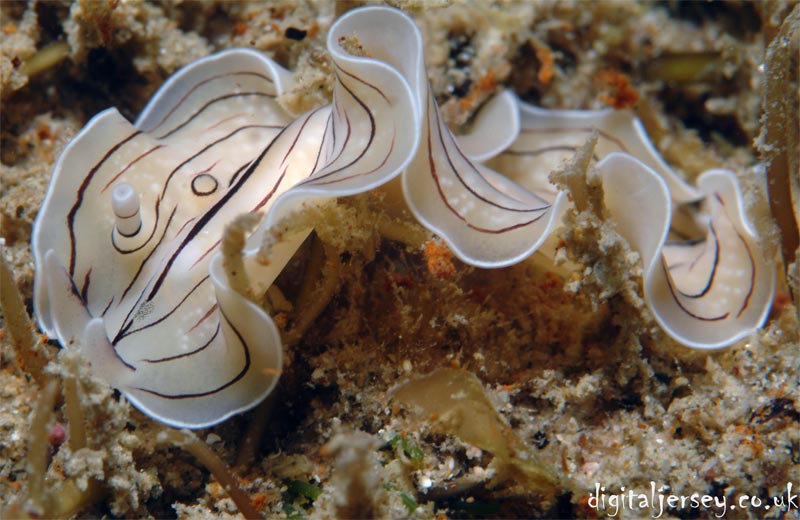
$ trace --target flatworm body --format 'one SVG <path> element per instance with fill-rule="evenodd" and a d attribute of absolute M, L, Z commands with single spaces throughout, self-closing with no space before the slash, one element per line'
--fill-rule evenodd
<path fill-rule="evenodd" d="M 417 219 L 444 239 L 462 260 L 478 267 L 500 267 L 520 261 L 541 246 L 557 224 L 568 200 L 546 177 L 596 130 L 600 135 L 594 162 L 603 177 L 608 209 L 621 234 L 641 253 L 645 268 L 644 293 L 659 322 L 677 341 L 700 349 L 729 345 L 762 324 L 774 288 L 773 273 L 743 215 L 741 196 L 732 172 L 706 172 L 696 189 L 682 182 L 656 153 L 637 120 L 628 112 L 548 111 L 520 103 L 512 93 L 502 92 L 478 114 L 471 134 L 457 137 L 446 127 L 426 79 L 420 33 L 409 16 L 387 7 L 370 7 L 349 11 L 332 26 L 327 41 L 335 72 L 334 102 L 292 119 L 274 100 L 292 80 L 291 74 L 256 52 L 237 48 L 197 61 L 177 73 L 161 88 L 133 126 L 112 108 L 94 117 L 60 156 L 32 237 L 36 264 L 35 309 L 41 328 L 64 345 L 78 344 L 96 371 L 146 413 L 174 427 L 204 427 L 258 404 L 274 387 L 283 364 L 280 337 L 269 315 L 230 286 L 219 249 L 225 226 L 242 213 L 266 213 L 262 223 L 247 241 L 244 259 L 253 295 L 266 290 L 306 235 L 288 237 L 272 251 L 268 265 L 257 261 L 264 235 L 283 217 L 321 199 L 368 191 L 401 174 L 406 201 Z M 683 214 L 703 235 L 688 241 L 667 242 L 673 215 Z M 349 55 L 338 42 L 354 38 L 369 57 Z M 703 201 L 706 211 L 683 210 Z"/>

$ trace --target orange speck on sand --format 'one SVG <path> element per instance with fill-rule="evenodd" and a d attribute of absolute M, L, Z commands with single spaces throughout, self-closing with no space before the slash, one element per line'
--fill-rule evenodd
<path fill-rule="evenodd" d="M 774 312 L 780 312 L 787 306 L 791 303 L 791 298 L 788 292 L 784 291 L 777 291 L 774 296 L 773 309 Z"/>
<path fill-rule="evenodd" d="M 604 103 L 617 109 L 631 108 L 638 102 L 639 94 L 630 84 L 630 78 L 625 74 L 621 72 L 613 70 L 605 70 L 598 73 L 595 79 L 603 91 L 599 98 Z"/>
<path fill-rule="evenodd" d="M 424 253 L 427 263 L 428 270 L 431 274 L 440 279 L 451 279 L 455 273 L 455 267 L 452 261 L 452 252 L 443 243 L 432 240 L 425 242 Z"/>
<path fill-rule="evenodd" d="M 237 22 L 234 26 L 232 31 L 234 35 L 239 36 L 243 34 L 247 31 L 248 27 L 247 23 L 241 22 Z"/>
<path fill-rule="evenodd" d="M 216 499 L 220 498 L 224 494 L 224 490 L 221 484 L 213 482 L 208 485 L 208 491 L 211 496 Z"/>
<path fill-rule="evenodd" d="M 275 324 L 280 330 L 285 330 L 288 323 L 288 319 L 287 314 L 283 312 L 279 312 L 272 318 Z"/>
<path fill-rule="evenodd" d="M 388 292 L 400 287 L 405 288 L 413 288 L 415 284 L 412 279 L 408 276 L 397 273 L 390 273 L 385 276 L 384 283 L 384 289 Z"/>
<path fill-rule="evenodd" d="M 536 57 L 540 64 L 540 67 L 537 76 L 538 81 L 545 85 L 550 83 L 554 75 L 555 70 L 554 65 L 554 56 L 549 47 L 533 40 Z"/>
<path fill-rule="evenodd" d="M 486 75 L 481 78 L 478 83 L 478 89 L 482 91 L 489 91 L 493 89 L 497 86 L 498 81 L 497 80 L 496 73 L 494 68 L 489 68 Z"/>
<path fill-rule="evenodd" d="M 756 457 L 760 457 L 764 450 L 764 445 L 754 438 L 751 439 L 747 438 L 741 441 L 741 445 L 748 446 L 753 453 Z"/>
<path fill-rule="evenodd" d="M 556 274 L 550 271 L 546 271 L 545 276 L 546 280 L 541 284 L 542 289 L 547 289 L 560 288 L 563 284 L 563 280 Z"/>
<path fill-rule="evenodd" d="M 255 509 L 259 510 L 263 510 L 266 504 L 267 498 L 268 497 L 267 493 L 261 492 L 253 495 L 251 499 L 251 503 Z"/>
<path fill-rule="evenodd" d="M 53 140 L 55 136 L 53 134 L 50 125 L 46 123 L 43 123 L 38 126 L 37 131 L 37 137 L 41 140 Z"/>
<path fill-rule="evenodd" d="M 323 457 L 327 457 L 331 456 L 331 452 L 328 442 L 320 447 L 319 454 Z"/>

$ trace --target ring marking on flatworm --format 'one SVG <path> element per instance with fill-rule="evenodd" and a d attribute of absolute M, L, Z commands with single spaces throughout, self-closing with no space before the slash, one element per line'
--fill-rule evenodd
<path fill-rule="evenodd" d="M 219 184 L 217 180 L 213 175 L 206 173 L 196 174 L 191 181 L 191 188 L 193 193 L 198 196 L 209 196 L 216 192 Z"/>

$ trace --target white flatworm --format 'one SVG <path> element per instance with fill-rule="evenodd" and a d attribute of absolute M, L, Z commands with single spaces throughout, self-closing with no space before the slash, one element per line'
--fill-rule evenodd
<path fill-rule="evenodd" d="M 35 289 L 36 315 L 43 330 L 63 344 L 80 343 L 96 372 L 125 393 L 130 401 L 148 414 L 175 427 L 200 427 L 213 424 L 256 404 L 274 388 L 282 363 L 280 337 L 268 314 L 231 289 L 221 269 L 218 251 L 224 226 L 240 213 L 272 210 L 272 217 L 314 197 L 349 194 L 382 184 L 402 171 L 416 148 L 417 111 L 404 72 L 417 71 L 418 48 L 408 58 L 393 51 L 408 44 L 390 39 L 392 31 L 373 31 L 373 39 L 360 35 L 361 43 L 388 49 L 383 61 L 352 56 L 341 51 L 335 39 L 353 31 L 345 17 L 331 29 L 329 40 L 336 71 L 334 103 L 291 120 L 274 100 L 291 78 L 290 74 L 255 51 L 229 50 L 198 61 L 178 72 L 161 88 L 133 126 L 112 108 L 96 116 L 69 145 L 57 163 L 46 199 L 35 226 L 33 244 L 38 274 Z M 398 23 L 414 23 L 394 10 L 385 10 L 380 18 L 395 17 Z M 276 199 L 294 185 L 294 191 L 275 206 Z M 398 27 L 395 38 L 408 30 Z M 214 257 L 218 269 L 209 269 Z M 366 20 L 377 13 L 365 11 Z"/>
<path fill-rule="evenodd" d="M 254 294 L 267 289 L 305 236 L 292 237 L 273 251 L 267 267 L 256 261 L 263 235 L 284 216 L 322 198 L 349 195 L 373 189 L 400 175 L 409 207 L 422 223 L 444 238 L 462 260 L 478 267 L 498 267 L 518 262 L 537 249 L 557 224 L 567 198 L 547 181 L 547 175 L 597 128 L 601 134 L 595 157 L 603 176 L 609 210 L 623 236 L 641 252 L 645 265 L 644 293 L 660 324 L 677 340 L 700 349 L 728 345 L 761 325 L 774 288 L 772 271 L 743 215 L 741 197 L 733 173 L 716 171 L 702 175 L 697 189 L 682 182 L 656 153 L 637 120 L 625 112 L 548 111 L 520 103 L 512 93 L 501 93 L 478 114 L 471 134 L 455 137 L 445 125 L 427 81 L 420 34 L 412 19 L 391 7 L 368 7 L 350 11 L 333 24 L 326 41 L 334 63 L 333 103 L 292 119 L 274 100 L 292 80 L 291 74 L 257 52 L 240 49 L 225 51 L 190 64 L 164 83 L 133 126 L 113 108 L 99 114 L 86 125 L 60 156 L 33 234 L 36 316 L 43 330 L 66 346 L 77 344 L 88 356 L 94 371 L 121 390 L 134 405 L 158 420 L 177 427 L 207 427 L 255 405 L 273 390 L 282 366 L 281 340 L 269 315 L 230 287 L 219 250 L 224 227 L 242 212 L 267 212 L 246 244 L 245 263 Z M 689 210 L 687 220 L 706 234 L 684 243 L 667 242 L 672 216 L 703 200 L 704 211 Z M 367 56 L 351 56 L 340 46 L 340 39 L 359 45 Z"/>
<path fill-rule="evenodd" d="M 544 197 L 555 198 L 555 189 L 547 184 L 547 174 L 556 168 L 596 130 L 599 135 L 594 151 L 594 160 L 602 178 L 606 208 L 617 229 L 642 256 L 644 267 L 644 294 L 657 321 L 668 334 L 681 343 L 694 348 L 711 349 L 727 346 L 751 334 L 767 318 L 775 288 L 775 270 L 761 248 L 757 236 L 745 218 L 743 200 L 734 171 L 710 170 L 700 176 L 696 188 L 682 181 L 655 151 L 641 124 L 630 111 L 601 110 L 596 111 L 547 110 L 520 103 L 522 117 L 521 130 L 517 141 L 488 163 Z M 692 236 L 686 236 L 686 230 L 692 230 Z"/>

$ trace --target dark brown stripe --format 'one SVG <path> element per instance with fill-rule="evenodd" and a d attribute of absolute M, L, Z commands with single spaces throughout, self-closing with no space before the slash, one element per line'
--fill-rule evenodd
<path fill-rule="evenodd" d="M 101 317 L 104 317 L 107 312 L 110 308 L 114 301 L 115 297 L 112 296 L 112 297 L 107 304 L 101 314 Z"/>
<path fill-rule="evenodd" d="M 190 289 L 176 305 L 165 314 L 159 318 L 144 325 L 138 328 L 131 330 L 130 329 L 134 322 L 135 318 L 130 319 L 126 325 L 121 329 L 112 342 L 112 345 L 116 346 L 120 341 L 127 337 L 152 327 L 161 323 L 171 317 L 187 300 L 198 288 L 210 278 L 209 275 L 206 275 Z"/>
<path fill-rule="evenodd" d="M 215 80 L 231 76 L 242 75 L 255 76 L 265 80 L 271 84 L 273 83 L 272 79 L 262 74 L 248 71 L 237 71 L 213 76 L 201 81 L 195 85 L 172 107 L 157 125 L 146 130 L 148 133 L 154 131 L 164 124 L 181 105 L 185 102 L 187 98 L 203 85 Z"/>
<path fill-rule="evenodd" d="M 203 229 L 230 200 L 247 182 L 263 160 L 266 155 L 289 127 L 286 127 L 268 144 L 255 160 L 251 162 L 236 184 L 229 188 L 217 202 L 200 217 L 169 259 L 156 280 L 146 299 L 149 301 L 153 299 L 160 289 L 174 262 L 186 246 L 196 235 L 200 233 Z"/>
<path fill-rule="evenodd" d="M 667 283 L 668 287 L 673 298 L 676 303 L 682 311 L 691 317 L 698 320 L 708 322 L 720 321 L 728 318 L 731 313 L 727 312 L 725 314 L 713 317 L 706 317 L 698 315 L 688 310 L 681 302 L 671 282 L 663 255 L 661 258 L 661 263 Z"/>
<path fill-rule="evenodd" d="M 622 140 L 597 127 L 552 127 L 548 128 L 523 128 L 519 133 L 524 134 L 546 133 L 550 134 L 555 133 L 563 133 L 574 134 L 578 132 L 589 134 L 596 130 L 600 136 L 614 143 L 623 152 L 630 153 Z"/>
<path fill-rule="evenodd" d="M 158 359 L 143 359 L 140 361 L 144 362 L 154 364 L 166 362 L 194 355 L 206 349 L 213 341 L 217 336 L 220 330 L 220 324 L 218 323 L 215 331 L 209 339 L 203 345 L 196 349 L 192 351 L 181 354 L 176 355 Z"/>
<path fill-rule="evenodd" d="M 214 251 L 221 242 L 222 239 L 219 239 L 201 255 L 197 258 L 190 268 L 191 269 L 192 269 L 196 266 L 209 254 Z"/>
<path fill-rule="evenodd" d="M 274 195 L 281 184 L 288 169 L 284 169 L 276 183 L 274 185 L 272 189 L 251 211 L 256 212 L 262 208 Z"/>
<path fill-rule="evenodd" d="M 160 144 L 151 148 L 137 157 L 132 161 L 128 163 L 125 167 L 107 182 L 100 192 L 100 193 L 104 193 L 110 186 L 113 183 L 122 175 L 129 170 L 132 166 L 152 153 L 164 147 L 166 145 Z"/>
<path fill-rule="evenodd" d="M 305 128 L 308 123 L 313 117 L 320 109 L 317 109 L 307 115 L 300 126 L 295 135 L 293 140 L 288 149 L 285 153 L 279 166 L 279 167 L 283 167 L 290 156 Z"/>
<path fill-rule="evenodd" d="M 529 213 L 548 210 L 552 205 L 548 204 L 539 208 L 513 208 L 501 205 L 483 196 L 475 191 L 461 176 L 457 167 L 455 166 L 447 144 L 444 139 L 445 131 L 442 130 L 443 121 L 439 114 L 438 108 L 434 106 L 437 122 L 436 126 L 440 143 L 450 169 L 465 189 L 478 199 L 487 204 L 502 210 L 506 211 L 522 213 Z M 471 161 L 463 155 L 455 142 L 447 140 L 454 146 L 455 150 L 461 157 L 470 169 L 495 191 L 500 191 L 483 178 L 482 174 L 477 169 Z M 429 148 L 429 154 L 430 156 L 433 148 Z M 429 129 L 430 127 L 430 111 L 429 113 Z"/>
<path fill-rule="evenodd" d="M 85 193 L 97 172 L 108 159 L 122 147 L 136 137 L 141 134 L 141 131 L 135 131 L 124 139 L 116 143 L 100 160 L 89 172 L 84 178 L 77 192 L 76 200 L 68 213 L 66 222 L 68 230 L 70 246 L 70 255 L 68 271 L 70 278 L 75 276 L 76 250 L 74 223 L 77 213 L 82 205 Z"/>
<path fill-rule="evenodd" d="M 194 330 L 208 318 L 211 316 L 218 307 L 218 303 L 214 303 L 204 315 L 187 331 L 187 334 L 192 332 Z"/>
<path fill-rule="evenodd" d="M 136 272 L 121 296 L 120 302 L 124 301 L 127 295 L 143 271 L 145 265 L 156 251 L 163 240 L 168 230 L 177 208 L 177 205 L 172 211 L 165 226 L 164 231 L 158 241 L 140 264 Z M 124 321 L 127 321 L 142 299 L 143 293 L 140 293 L 134 304 L 129 310 Z"/>
<path fill-rule="evenodd" d="M 91 278 L 92 266 L 87 271 L 84 277 L 83 286 L 80 292 L 80 296 L 85 306 L 87 301 L 88 301 L 87 297 Z"/>
<path fill-rule="evenodd" d="M 239 127 L 226 135 L 210 143 L 198 151 L 197 153 L 193 154 L 183 161 L 170 172 L 165 180 L 162 190 L 160 198 L 163 199 L 171 181 L 175 174 L 183 167 L 199 157 L 210 149 L 226 141 L 243 130 L 247 130 L 256 128 L 258 129 L 271 128 L 273 127 L 262 125 L 248 125 Z"/>
<path fill-rule="evenodd" d="M 366 81 L 362 78 L 357 76 L 350 72 L 342 68 L 338 64 L 334 64 L 336 69 L 336 70 L 340 71 L 346 75 L 359 82 L 374 90 L 384 99 L 387 104 L 391 106 L 392 104 L 388 97 L 384 93 L 383 91 L 376 86 Z M 340 78 L 339 82 L 343 84 Z"/>
<path fill-rule="evenodd" d="M 393 153 L 396 134 L 393 133 L 388 152 L 384 157 L 380 164 L 371 170 L 359 173 L 322 182 L 318 182 L 318 179 L 312 177 L 302 183 L 317 186 L 322 186 L 346 181 L 355 178 L 370 175 L 384 167 Z"/>
<path fill-rule="evenodd" d="M 251 358 L 249 348 L 239 332 L 233 325 L 227 317 L 220 307 L 220 314 L 233 331 L 241 344 L 245 354 L 245 363 L 243 368 L 234 378 L 220 386 L 208 391 L 189 394 L 179 394 L 171 395 L 162 393 L 152 390 L 141 388 L 136 389 L 166 399 L 182 399 L 202 397 L 215 394 L 220 392 L 234 384 L 244 377 L 250 368 Z"/>
<path fill-rule="evenodd" d="M 345 84 L 339 80 L 339 83 L 366 113 L 370 122 L 370 135 L 368 140 L 361 152 L 357 157 L 347 164 L 328 173 L 313 178 L 314 182 L 318 181 L 336 174 L 343 170 L 351 167 L 362 159 L 371 146 L 376 134 L 376 125 L 374 117 L 367 105 Z M 353 77 L 365 85 L 375 87 L 359 78 Z M 350 132 L 349 118 L 347 118 L 348 124 L 348 130 L 347 137 L 349 140 Z M 347 143 L 341 147 L 343 151 Z M 329 160 L 328 164 L 333 163 Z"/>
<path fill-rule="evenodd" d="M 719 258 L 720 250 L 718 237 L 712 221 L 709 224 L 709 228 L 714 240 L 714 257 L 712 267 L 707 284 L 699 293 L 693 294 L 689 294 L 679 290 L 678 292 L 683 296 L 688 298 L 695 299 L 701 298 L 707 294 L 711 288 L 714 282 L 719 262 Z M 691 270 L 699 259 L 704 253 L 691 263 L 688 270 Z"/>
<path fill-rule="evenodd" d="M 244 171 L 252 162 L 253 161 L 249 161 L 243 165 L 236 170 L 231 178 L 228 183 L 228 188 L 230 188 L 234 183 L 242 171 Z"/>
<path fill-rule="evenodd" d="M 273 98 L 274 96 L 258 92 L 243 92 L 224 95 L 213 99 L 207 102 L 200 108 L 196 111 L 186 120 L 169 131 L 157 137 L 156 139 L 162 140 L 167 138 L 185 127 L 198 117 L 203 112 L 209 107 L 215 104 L 232 98 L 252 96 L 261 97 Z M 268 125 L 273 128 L 278 128 L 276 125 Z"/>

